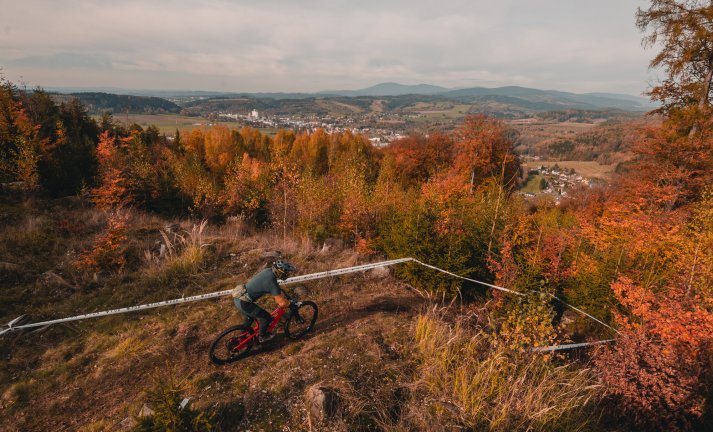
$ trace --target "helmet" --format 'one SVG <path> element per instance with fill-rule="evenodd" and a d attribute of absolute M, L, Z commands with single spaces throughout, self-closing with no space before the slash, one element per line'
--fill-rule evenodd
<path fill-rule="evenodd" d="M 272 268 L 276 276 L 280 279 L 285 279 L 289 273 L 296 272 L 297 268 L 289 262 L 281 260 L 278 260 L 273 263 Z"/>

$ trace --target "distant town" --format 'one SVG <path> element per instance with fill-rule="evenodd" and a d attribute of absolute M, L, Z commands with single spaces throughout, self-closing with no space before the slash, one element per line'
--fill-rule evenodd
<path fill-rule="evenodd" d="M 290 116 L 262 115 L 258 110 L 254 109 L 246 114 L 221 112 L 217 114 L 219 120 L 226 121 L 236 121 L 241 122 L 248 126 L 259 128 L 290 129 L 313 132 L 317 129 L 322 129 L 329 133 L 350 131 L 368 136 L 373 145 L 377 147 L 384 147 L 393 141 L 406 137 L 405 130 L 389 128 L 365 127 L 355 127 L 354 117 L 348 116 L 335 117 L 328 115 L 309 115 L 302 118 Z"/>

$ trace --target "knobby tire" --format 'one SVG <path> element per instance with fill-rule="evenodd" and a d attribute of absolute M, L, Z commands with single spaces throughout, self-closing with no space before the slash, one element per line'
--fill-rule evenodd
<path fill-rule="evenodd" d="M 295 340 L 299 339 L 308 333 L 312 330 L 317 319 L 318 313 L 318 307 L 313 301 L 303 301 L 298 309 L 300 318 L 302 318 L 304 322 L 300 323 L 296 316 L 292 315 L 285 321 L 284 330 L 288 338 Z"/>
<path fill-rule="evenodd" d="M 209 351 L 209 358 L 214 364 L 221 365 L 234 362 L 244 357 L 249 353 L 256 341 L 254 339 L 245 344 L 241 349 L 236 351 L 232 348 L 251 335 L 255 332 L 251 327 L 243 325 L 238 325 L 229 328 L 222 332 L 215 340 L 212 344 Z"/>

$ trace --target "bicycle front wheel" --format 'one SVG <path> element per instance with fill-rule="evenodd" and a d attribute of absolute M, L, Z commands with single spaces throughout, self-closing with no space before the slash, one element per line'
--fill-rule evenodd
<path fill-rule="evenodd" d="M 317 319 L 318 313 L 318 307 L 313 301 L 305 301 L 300 304 L 297 314 L 292 314 L 285 323 L 284 330 L 286 335 L 291 339 L 295 340 L 302 337 L 312 330 Z"/>
<path fill-rule="evenodd" d="M 246 356 L 252 348 L 256 339 L 255 332 L 250 326 L 238 325 L 229 328 L 221 333 L 212 344 L 209 351 L 209 358 L 214 364 L 221 365 L 236 361 Z"/>

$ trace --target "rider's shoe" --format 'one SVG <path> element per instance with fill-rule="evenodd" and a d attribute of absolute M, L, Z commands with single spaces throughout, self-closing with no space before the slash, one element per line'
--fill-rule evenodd
<path fill-rule="evenodd" d="M 270 333 L 263 335 L 259 335 L 258 339 L 259 343 L 264 343 L 274 338 L 275 337 L 275 333 Z"/>

